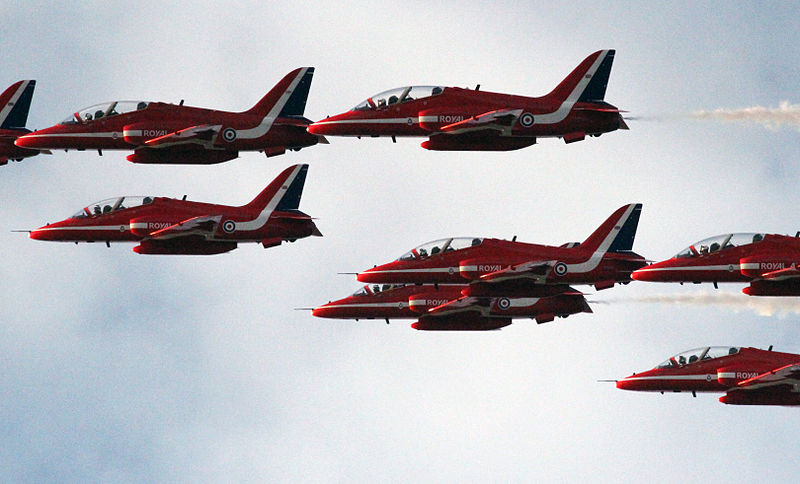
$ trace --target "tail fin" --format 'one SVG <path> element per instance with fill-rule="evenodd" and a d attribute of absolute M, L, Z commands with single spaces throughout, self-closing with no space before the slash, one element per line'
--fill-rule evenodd
<path fill-rule="evenodd" d="M 281 211 L 285 211 L 298 210 L 309 164 L 297 164 L 286 169 L 267 186 L 258 196 L 245 206 L 262 212 L 267 211 L 271 212 L 276 210 Z"/>
<path fill-rule="evenodd" d="M 603 102 L 615 53 L 614 49 L 598 51 L 590 55 L 579 64 L 552 92 L 544 97 L 549 101 L 561 103 L 566 101 L 577 102 Z"/>
<path fill-rule="evenodd" d="M 277 84 L 254 106 L 244 113 L 275 118 L 279 116 L 303 116 L 304 111 L 314 71 L 314 67 L 302 67 L 294 70 L 288 74 Z"/>
<path fill-rule="evenodd" d="M 598 251 L 605 252 L 631 252 L 642 208 L 642 204 L 637 204 L 624 205 L 617 210 L 597 229 L 582 243 L 579 245 L 579 249 L 594 252 Z"/>
<path fill-rule="evenodd" d="M 26 124 L 30 106 L 32 99 L 36 81 L 34 80 L 22 80 L 12 85 L 4 91 L 0 97 L 0 129 L 24 129 Z"/>

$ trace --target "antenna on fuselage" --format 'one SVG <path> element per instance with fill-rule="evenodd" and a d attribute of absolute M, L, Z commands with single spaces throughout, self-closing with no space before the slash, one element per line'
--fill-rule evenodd
<path fill-rule="evenodd" d="M 186 201 L 185 200 L 187 199 L 187 195 L 185 195 L 187 194 L 183 195 L 182 200 Z"/>
<path fill-rule="evenodd" d="M 770 345 L 768 349 L 768 351 L 772 351 L 773 347 L 773 345 Z"/>
<path fill-rule="evenodd" d="M 517 235 L 514 235 L 512 238 L 512 242 L 515 242 L 517 238 Z"/>
<path fill-rule="evenodd" d="M 480 90 L 480 86 L 482 85 L 478 84 L 477 84 L 475 88 L 476 91 L 479 91 Z"/>
<path fill-rule="evenodd" d="M 183 106 L 184 102 L 184 99 L 181 99 L 179 103 L 179 106 Z"/>

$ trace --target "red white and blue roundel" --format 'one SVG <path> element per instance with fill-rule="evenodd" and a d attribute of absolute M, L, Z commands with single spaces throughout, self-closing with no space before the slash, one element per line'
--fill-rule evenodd
<path fill-rule="evenodd" d="M 563 276 L 567 273 L 568 269 L 566 264 L 562 262 L 558 262 L 554 267 L 554 273 L 559 276 Z"/>
<path fill-rule="evenodd" d="M 236 225 L 234 221 L 232 220 L 228 220 L 223 223 L 222 227 L 224 232 L 229 233 L 233 233 L 236 229 Z"/>
<path fill-rule="evenodd" d="M 520 117 L 520 124 L 524 127 L 529 127 L 533 125 L 534 123 L 534 117 L 531 113 L 525 112 Z"/>
<path fill-rule="evenodd" d="M 508 309 L 509 308 L 511 303 L 509 299 L 505 297 L 503 297 L 498 300 L 497 304 L 499 309 L 504 310 Z"/>
<path fill-rule="evenodd" d="M 222 136 L 225 141 L 228 142 L 232 142 L 236 140 L 237 134 L 236 130 L 232 128 L 225 128 L 222 132 Z"/>

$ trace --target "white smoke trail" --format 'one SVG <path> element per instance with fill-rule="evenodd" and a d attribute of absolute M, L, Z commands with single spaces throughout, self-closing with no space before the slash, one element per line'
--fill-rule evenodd
<path fill-rule="evenodd" d="M 704 120 L 716 120 L 734 122 L 752 122 L 774 130 L 786 126 L 794 127 L 800 130 L 800 104 L 792 104 L 787 101 L 782 101 L 777 108 L 770 108 L 759 106 L 755 106 L 739 109 L 726 109 L 722 108 L 711 111 L 695 111 L 690 115 L 692 118 Z"/>
<path fill-rule="evenodd" d="M 756 297 L 719 292 L 721 293 L 708 293 L 677 295 L 670 295 L 666 294 L 636 297 L 607 299 L 608 303 L 648 303 L 705 306 L 724 306 L 737 312 L 751 311 L 761 316 L 776 316 L 780 318 L 791 316 L 800 315 L 800 297 Z"/>

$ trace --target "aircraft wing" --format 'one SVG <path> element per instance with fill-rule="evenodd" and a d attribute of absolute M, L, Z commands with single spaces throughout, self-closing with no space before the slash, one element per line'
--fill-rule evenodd
<path fill-rule="evenodd" d="M 200 216 L 191 218 L 165 228 L 152 232 L 149 237 L 160 240 L 199 235 L 209 239 L 214 233 L 222 217 L 221 215 L 215 215 L 213 216 Z"/>
<path fill-rule="evenodd" d="M 205 124 L 190 127 L 180 130 L 155 138 L 150 139 L 144 142 L 145 146 L 149 148 L 156 148 L 161 149 L 171 147 L 178 145 L 186 145 L 191 144 L 200 145 L 207 148 L 211 148 L 219 135 L 222 125 L 209 125 Z"/>
<path fill-rule="evenodd" d="M 488 282 L 496 282 L 525 279 L 529 280 L 533 279 L 536 282 L 543 283 L 545 279 L 549 274 L 557 261 L 547 261 L 535 260 L 507 267 L 500 270 L 482 275 L 480 280 Z"/>
<path fill-rule="evenodd" d="M 762 278 L 769 281 L 782 281 L 787 280 L 796 279 L 800 278 L 800 270 L 793 266 L 788 268 L 778 270 L 766 273 L 762 275 Z"/>
<path fill-rule="evenodd" d="M 466 331 L 482 331 L 499 329 L 511 324 L 512 320 L 508 317 L 489 317 L 489 307 L 490 299 L 481 297 L 462 297 L 436 307 L 429 309 L 427 313 L 421 316 L 417 322 L 413 323 L 411 327 L 418 330 L 441 331 L 447 330 Z"/>
<path fill-rule="evenodd" d="M 748 391 L 762 391 L 766 389 L 771 391 L 776 389 L 776 387 L 782 387 L 793 388 L 800 391 L 800 364 L 791 364 L 780 368 L 737 383 L 739 388 Z"/>
<path fill-rule="evenodd" d="M 428 314 L 432 316 L 442 316 L 451 315 L 457 313 L 473 313 L 478 316 L 488 316 L 489 310 L 489 298 L 481 297 L 463 296 L 459 298 L 438 306 L 428 309 Z"/>
<path fill-rule="evenodd" d="M 489 130 L 498 131 L 504 135 L 510 135 L 512 126 L 523 113 L 523 109 L 501 109 L 487 112 L 479 115 L 473 116 L 464 120 L 441 127 L 439 131 L 449 134 L 461 134 L 471 132 Z"/>
<path fill-rule="evenodd" d="M 791 364 L 740 382 L 737 386 L 729 390 L 719 401 L 728 404 L 753 405 L 786 405 L 795 406 L 800 405 L 800 364 Z"/>

